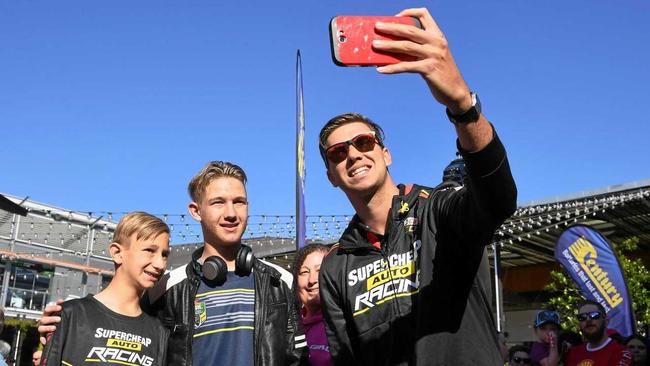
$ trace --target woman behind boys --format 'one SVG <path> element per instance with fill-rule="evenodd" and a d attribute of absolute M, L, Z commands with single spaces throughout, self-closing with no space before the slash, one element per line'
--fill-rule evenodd
<path fill-rule="evenodd" d="M 165 365 L 168 331 L 154 318 L 142 312 L 139 302 L 141 296 L 145 289 L 152 287 L 165 272 L 169 250 L 169 228 L 164 222 L 156 217 L 144 212 L 134 212 L 122 217 L 115 230 L 113 241 L 108 248 L 115 265 L 115 275 L 109 285 L 96 295 L 64 302 L 60 313 L 61 321 L 55 332 L 48 335 L 48 341 L 42 356 L 41 365 L 107 365 L 121 364 L 150 366 Z"/>
<path fill-rule="evenodd" d="M 301 318 L 305 332 L 309 349 L 309 360 L 311 365 L 316 366 L 328 366 L 333 365 L 329 350 L 321 308 L 319 292 L 319 273 L 322 260 L 329 250 L 327 246 L 320 244 L 309 244 L 296 252 L 293 267 L 294 283 L 293 287 L 302 306 L 301 311 Z"/>

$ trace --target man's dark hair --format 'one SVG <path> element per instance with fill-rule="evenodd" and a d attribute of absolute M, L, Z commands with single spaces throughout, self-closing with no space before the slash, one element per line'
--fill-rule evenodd
<path fill-rule="evenodd" d="M 356 122 L 360 122 L 368 125 L 373 132 L 375 132 L 375 136 L 379 145 L 383 147 L 384 145 L 384 132 L 380 126 L 369 118 L 358 113 L 353 113 L 352 112 L 338 115 L 332 118 L 324 125 L 319 134 L 319 150 L 327 168 L 328 164 L 327 158 L 325 155 L 325 142 L 334 130 L 344 125 Z"/>
<path fill-rule="evenodd" d="M 530 355 L 530 349 L 522 345 L 514 345 L 516 346 L 512 346 L 509 350 L 508 359 L 508 361 L 511 361 L 513 357 L 516 352 L 524 352 Z"/>
<path fill-rule="evenodd" d="M 579 305 L 577 309 L 578 310 L 584 306 L 589 305 L 593 305 L 597 307 L 599 312 L 601 312 L 602 315 L 606 316 L 606 312 L 604 307 L 598 302 L 593 300 L 583 300 Z"/>

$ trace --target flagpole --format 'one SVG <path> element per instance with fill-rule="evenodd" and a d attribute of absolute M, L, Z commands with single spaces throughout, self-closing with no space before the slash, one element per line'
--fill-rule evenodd
<path fill-rule="evenodd" d="M 296 222 L 296 251 L 305 245 L 306 231 L 306 219 L 304 198 L 305 176 L 304 143 L 304 132 L 305 128 L 304 109 L 302 73 L 301 54 L 298 48 L 296 56 L 296 216 L 295 214 Z"/>

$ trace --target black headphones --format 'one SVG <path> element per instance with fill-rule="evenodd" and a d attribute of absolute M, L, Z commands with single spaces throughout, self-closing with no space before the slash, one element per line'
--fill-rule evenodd
<path fill-rule="evenodd" d="M 203 252 L 204 248 L 201 248 L 192 253 L 192 261 L 193 267 L 196 273 L 199 274 L 209 283 L 217 285 L 222 285 L 226 280 L 228 270 L 226 262 L 220 256 L 211 256 L 205 259 L 202 265 L 198 261 Z M 241 244 L 235 259 L 235 273 L 239 276 L 248 276 L 252 271 L 256 259 L 250 247 L 243 244 Z"/>

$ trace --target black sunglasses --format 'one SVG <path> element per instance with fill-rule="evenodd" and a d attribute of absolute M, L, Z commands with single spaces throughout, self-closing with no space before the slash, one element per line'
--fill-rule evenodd
<path fill-rule="evenodd" d="M 602 312 L 596 311 L 592 311 L 594 312 L 581 313 L 577 315 L 577 319 L 581 322 L 586 321 L 588 318 L 592 320 L 596 320 L 600 319 L 604 315 L 600 313 Z"/>
<path fill-rule="evenodd" d="M 531 364 L 531 358 L 525 358 L 517 357 L 513 357 L 512 359 L 513 363 L 520 363 L 527 364 Z"/>
<path fill-rule="evenodd" d="M 376 144 L 382 145 L 377 139 L 374 131 L 366 133 L 360 134 L 349 140 L 335 144 L 327 148 L 323 153 L 327 160 L 328 161 L 337 164 L 345 160 L 348 155 L 348 150 L 350 145 L 354 146 L 359 152 L 368 152 L 373 150 Z"/>

